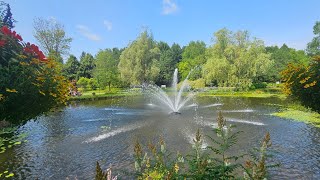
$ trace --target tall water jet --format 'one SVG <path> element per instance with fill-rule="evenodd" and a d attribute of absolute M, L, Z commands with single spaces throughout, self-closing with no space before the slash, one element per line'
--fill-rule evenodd
<path fill-rule="evenodd" d="M 164 107 L 168 109 L 169 113 L 180 114 L 180 110 L 184 108 L 187 103 L 191 100 L 194 95 L 194 93 L 189 91 L 185 97 L 183 97 L 183 93 L 188 89 L 188 81 L 187 81 L 189 74 L 187 77 L 182 83 L 180 88 L 178 90 L 178 69 L 176 68 L 173 74 L 172 85 L 172 93 L 169 92 L 169 94 L 165 92 L 162 88 L 153 85 L 149 85 L 147 89 L 153 99 L 157 99 L 156 100 L 161 103 L 156 106 Z"/>

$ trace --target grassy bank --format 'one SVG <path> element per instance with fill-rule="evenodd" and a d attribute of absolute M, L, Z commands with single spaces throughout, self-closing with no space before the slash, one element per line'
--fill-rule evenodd
<path fill-rule="evenodd" d="M 273 113 L 272 115 L 287 119 L 296 120 L 294 121 L 299 121 L 314 125 L 315 126 L 320 128 L 320 114 L 304 107 L 300 105 L 296 104 L 291 104 L 287 106 L 282 108 L 279 112 Z"/>
<path fill-rule="evenodd" d="M 81 96 L 74 96 L 70 97 L 70 101 L 81 100 L 90 100 L 103 99 L 115 97 L 131 96 L 140 94 L 140 91 L 137 89 L 132 89 L 129 91 L 124 89 L 120 89 L 118 88 L 116 89 L 112 89 L 111 91 L 107 90 L 98 90 L 82 91 L 81 90 L 82 94 Z"/>
<path fill-rule="evenodd" d="M 206 92 L 202 92 L 198 93 L 198 96 L 217 96 L 236 97 L 251 97 L 262 98 L 277 97 L 283 99 L 286 97 L 283 93 L 282 93 L 280 88 L 264 88 L 266 89 L 262 89 L 247 91 L 236 91 L 219 89 L 215 90 L 211 90 Z"/>

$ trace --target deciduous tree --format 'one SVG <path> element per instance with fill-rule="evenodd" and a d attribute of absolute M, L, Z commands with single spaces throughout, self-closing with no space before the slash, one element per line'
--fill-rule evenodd
<path fill-rule="evenodd" d="M 134 41 L 121 53 L 120 60 L 118 67 L 121 75 L 121 78 L 125 81 L 130 82 L 131 85 L 140 85 L 146 83 L 155 82 L 156 78 L 159 73 L 158 61 L 159 59 L 160 51 L 153 39 L 152 35 L 145 31 L 140 34 L 138 38 Z"/>
<path fill-rule="evenodd" d="M 48 19 L 38 18 L 34 20 L 34 36 L 39 43 L 41 48 L 44 50 L 45 54 L 49 55 L 49 53 L 53 53 L 56 56 L 67 55 L 70 48 L 70 44 L 72 40 L 72 38 L 67 37 L 66 33 L 62 24 L 58 22 L 54 19 Z"/>

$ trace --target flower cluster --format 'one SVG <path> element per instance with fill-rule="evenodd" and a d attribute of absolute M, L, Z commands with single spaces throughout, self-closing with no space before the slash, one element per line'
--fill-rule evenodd
<path fill-rule="evenodd" d="M 23 40 L 21 36 L 14 31 L 11 31 L 7 26 L 3 26 L 1 29 L 1 32 L 5 35 L 12 37 L 20 41 L 22 41 Z"/>
<path fill-rule="evenodd" d="M 39 50 L 38 46 L 37 46 L 33 44 L 27 43 L 23 50 L 25 54 L 26 53 L 28 55 L 34 56 L 35 57 L 42 61 L 45 61 L 46 59 L 46 58 L 42 51 L 40 50 Z"/>

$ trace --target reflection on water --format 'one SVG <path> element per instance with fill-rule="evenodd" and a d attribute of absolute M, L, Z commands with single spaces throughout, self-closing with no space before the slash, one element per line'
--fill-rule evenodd
<path fill-rule="evenodd" d="M 188 108 L 181 110 L 181 115 L 170 115 L 158 111 L 157 107 L 150 105 L 141 97 L 127 97 L 106 100 L 85 102 L 71 104 L 61 112 L 57 112 L 41 117 L 35 121 L 30 121 L 19 129 L 19 133 L 28 132 L 27 142 L 12 148 L 0 155 L 0 172 L 7 170 L 14 173 L 17 179 L 65 179 L 65 177 L 83 179 L 93 179 L 96 161 L 102 162 L 104 169 L 111 163 L 118 169 L 127 169 L 133 166 L 133 143 L 137 138 L 145 144 L 149 141 L 158 139 L 160 135 L 164 137 L 169 148 L 174 152 L 178 150 L 183 153 L 187 152 L 191 148 L 190 144 L 198 128 L 205 134 L 212 134 L 211 128 L 216 126 L 217 112 L 221 110 L 228 123 L 235 124 L 237 130 L 244 131 L 240 136 L 235 152 L 244 152 L 259 144 L 264 134 L 269 130 L 273 144 L 272 148 L 275 161 L 281 163 L 280 168 L 271 171 L 271 179 L 320 179 L 320 129 L 298 122 L 290 121 L 268 115 L 273 112 L 277 111 L 277 106 L 269 106 L 265 104 L 282 104 L 281 100 L 274 98 L 199 97 L 189 104 Z M 204 148 L 209 142 L 204 138 Z"/>

